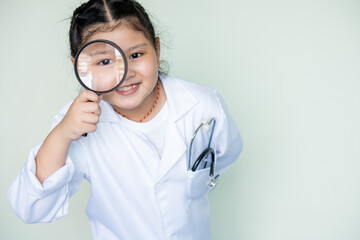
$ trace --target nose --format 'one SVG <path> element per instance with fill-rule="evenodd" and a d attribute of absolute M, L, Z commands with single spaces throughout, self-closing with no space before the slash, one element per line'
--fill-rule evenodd
<path fill-rule="evenodd" d="M 129 79 L 130 79 L 135 76 L 135 72 L 133 67 L 131 63 L 130 64 L 128 60 L 127 65 L 127 72 L 126 76 L 125 81 Z"/>

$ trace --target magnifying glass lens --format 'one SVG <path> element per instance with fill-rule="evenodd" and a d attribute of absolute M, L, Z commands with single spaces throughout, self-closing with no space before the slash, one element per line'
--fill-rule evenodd
<path fill-rule="evenodd" d="M 126 62 L 125 57 L 120 48 L 116 47 L 109 43 L 104 41 L 94 41 L 82 48 L 75 58 L 75 72 L 80 83 L 86 88 L 100 94 L 113 90 L 121 85 L 126 75 Z"/>

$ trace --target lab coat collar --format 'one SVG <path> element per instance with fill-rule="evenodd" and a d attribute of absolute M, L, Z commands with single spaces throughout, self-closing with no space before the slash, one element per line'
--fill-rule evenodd
<path fill-rule="evenodd" d="M 184 86 L 182 81 L 173 77 L 165 76 L 160 74 L 160 78 L 164 87 L 165 93 L 166 94 L 171 116 L 173 121 L 176 121 L 180 118 L 192 108 L 196 105 L 198 101 L 195 97 L 189 90 L 189 89 Z"/>
<path fill-rule="evenodd" d="M 164 87 L 165 93 L 167 97 L 167 101 L 169 108 L 169 113 L 171 120 L 176 121 L 180 118 L 191 109 L 191 108 L 195 106 L 198 101 L 196 97 L 185 87 L 182 81 L 176 78 L 160 74 L 159 76 L 161 80 Z M 100 106 L 102 110 L 102 113 L 100 117 L 100 122 L 120 122 L 120 119 L 117 113 L 115 112 L 110 104 L 102 100 L 100 103 Z"/>

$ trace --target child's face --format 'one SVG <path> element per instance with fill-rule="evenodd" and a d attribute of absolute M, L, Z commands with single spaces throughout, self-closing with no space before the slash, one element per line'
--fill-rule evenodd
<path fill-rule="evenodd" d="M 153 104 L 153 98 L 151 94 L 155 86 L 158 79 L 158 67 L 160 66 L 159 57 L 159 45 L 156 50 L 151 43 L 142 32 L 134 30 L 123 25 L 109 32 L 99 32 L 93 35 L 89 41 L 100 39 L 110 40 L 118 45 L 125 53 L 128 63 L 128 70 L 126 78 L 123 84 L 116 90 L 103 95 L 103 99 L 112 105 L 119 111 L 123 110 L 140 111 L 148 106 Z"/>

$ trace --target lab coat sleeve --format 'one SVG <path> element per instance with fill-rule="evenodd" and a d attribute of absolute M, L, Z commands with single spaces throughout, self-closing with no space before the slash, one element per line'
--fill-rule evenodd
<path fill-rule="evenodd" d="M 21 169 L 17 177 L 13 183 L 9 191 L 7 196 L 11 206 L 19 218 L 26 223 L 47 222 L 51 222 L 67 214 L 69 197 L 77 191 L 84 176 L 84 173 L 75 167 L 74 164 L 73 158 L 79 157 L 79 147 L 75 146 L 80 143 L 73 142 L 70 147 L 68 155 L 66 160 L 66 164 L 51 175 L 41 184 L 35 176 L 36 170 L 35 158 L 42 144 L 40 144 L 31 150 L 27 161 Z M 54 119 L 53 128 L 59 122 L 62 117 L 58 115 Z"/>
<path fill-rule="evenodd" d="M 238 158 L 243 148 L 243 141 L 237 126 L 230 114 L 227 108 L 225 103 L 220 95 L 216 91 L 216 97 L 218 104 L 220 108 L 219 112 L 221 115 L 217 117 L 216 127 L 215 127 L 213 139 L 216 139 L 215 147 L 216 155 L 216 174 L 221 174 L 225 172 Z"/>

